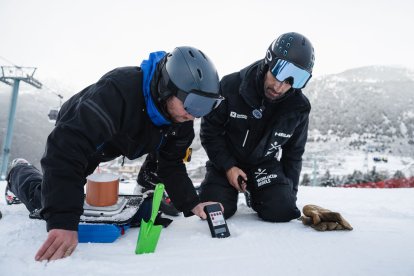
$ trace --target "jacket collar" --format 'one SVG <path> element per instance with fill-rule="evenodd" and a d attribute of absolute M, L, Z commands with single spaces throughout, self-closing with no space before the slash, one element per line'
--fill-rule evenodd
<path fill-rule="evenodd" d="M 155 100 L 151 92 L 152 89 L 157 89 L 156 85 L 150 85 L 156 83 L 153 80 L 157 72 L 157 64 L 163 59 L 167 52 L 161 51 L 156 52 L 150 53 L 148 60 L 143 60 L 140 66 L 143 72 L 143 92 L 145 100 L 146 110 L 152 122 L 157 126 L 170 125 L 171 123 L 163 112 L 162 108 L 159 107 L 159 102 Z"/>

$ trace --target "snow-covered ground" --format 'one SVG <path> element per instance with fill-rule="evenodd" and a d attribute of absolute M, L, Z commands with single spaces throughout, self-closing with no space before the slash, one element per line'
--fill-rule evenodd
<path fill-rule="evenodd" d="M 0 198 L 0 207 L 3 217 L 0 221 L 0 275 L 112 275 L 286 275 L 414 275 L 414 263 L 412 259 L 414 255 L 414 189 L 355 189 L 300 187 L 298 205 L 301 209 L 306 204 L 317 204 L 335 211 L 340 211 L 355 229 L 349 232 L 318 232 L 303 225 L 298 221 L 274 224 L 260 221 L 254 212 L 245 206 L 244 201 L 241 196 L 239 209 L 235 216 L 227 221 L 232 237 L 225 239 L 215 239 L 211 238 L 207 223 L 195 217 L 188 218 L 178 217 L 168 228 L 163 229 L 155 254 L 135 255 L 134 251 L 139 229 L 129 229 L 126 234 L 111 244 L 79 244 L 74 254 L 68 258 L 48 263 L 34 262 L 34 255 L 46 237 L 45 222 L 28 219 L 28 212 L 23 205 L 6 206 L 4 198 Z M 134 186 L 123 184 L 122 191 L 132 191 Z M 5 182 L 0 182 L 0 191 L 4 189 Z"/>

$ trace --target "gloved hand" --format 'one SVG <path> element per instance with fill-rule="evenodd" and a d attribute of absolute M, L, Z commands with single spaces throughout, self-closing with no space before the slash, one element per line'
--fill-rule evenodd
<path fill-rule="evenodd" d="M 303 214 L 305 215 L 300 218 L 305 225 L 309 225 L 313 228 L 319 231 L 344 230 L 353 230 L 352 226 L 342 217 L 340 213 L 331 211 L 322 207 L 314 205 L 305 205 L 303 208 Z"/>

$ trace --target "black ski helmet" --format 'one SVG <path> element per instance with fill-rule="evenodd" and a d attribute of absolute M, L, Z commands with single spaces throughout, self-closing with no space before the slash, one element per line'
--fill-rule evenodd
<path fill-rule="evenodd" d="M 314 49 L 310 41 L 306 37 L 301 34 L 293 32 L 289 32 L 281 35 L 275 40 L 271 43 L 266 53 L 265 62 L 268 66 L 268 68 L 273 68 L 273 67 L 278 59 L 282 59 L 292 63 L 301 68 L 312 74 L 312 71 L 314 63 Z"/>
<path fill-rule="evenodd" d="M 219 104 L 223 98 L 219 95 L 219 79 L 217 71 L 211 60 L 200 50 L 189 46 L 176 47 L 171 53 L 167 54 L 165 62 L 162 66 L 161 71 L 161 77 L 159 91 L 160 98 L 164 100 L 172 95 L 177 96 L 184 104 L 184 106 L 188 112 L 196 117 L 200 117 L 205 115 Z"/>

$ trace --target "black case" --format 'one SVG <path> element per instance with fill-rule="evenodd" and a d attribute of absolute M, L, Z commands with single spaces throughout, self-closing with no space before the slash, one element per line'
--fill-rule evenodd
<path fill-rule="evenodd" d="M 226 222 L 222 212 L 220 204 L 216 204 L 208 205 L 204 207 L 204 210 L 207 215 L 207 219 L 211 234 L 213 238 L 225 238 L 230 236 L 230 233 Z"/>

